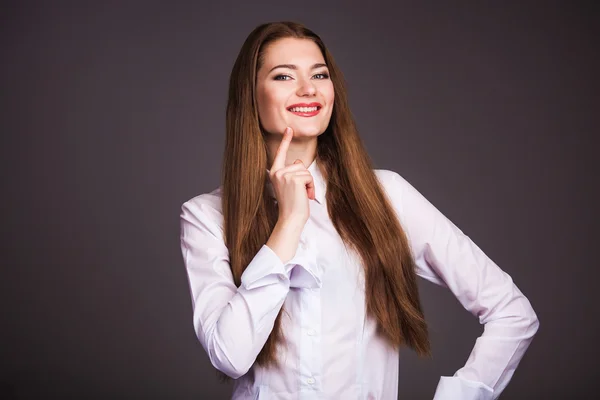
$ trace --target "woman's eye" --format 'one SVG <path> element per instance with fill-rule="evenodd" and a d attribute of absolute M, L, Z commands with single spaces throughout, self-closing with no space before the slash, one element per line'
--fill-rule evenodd
<path fill-rule="evenodd" d="M 326 73 L 320 73 L 313 76 L 317 78 L 315 79 L 328 79 L 329 77 L 330 76 Z"/>
<path fill-rule="evenodd" d="M 274 77 L 274 80 L 288 80 L 292 78 L 288 75 L 278 75 Z"/>

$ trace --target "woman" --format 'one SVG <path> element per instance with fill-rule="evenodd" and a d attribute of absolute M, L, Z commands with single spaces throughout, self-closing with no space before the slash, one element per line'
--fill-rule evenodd
<path fill-rule="evenodd" d="M 181 244 L 192 296 L 194 329 L 215 368 L 235 380 L 233 399 L 397 399 L 399 346 L 405 345 L 422 355 L 430 355 L 427 327 L 420 304 L 416 275 L 449 288 L 467 310 L 477 316 L 485 328 L 465 366 L 450 377 L 441 377 L 434 399 L 496 399 L 507 384 L 540 324 L 530 304 L 508 276 L 460 230 L 396 172 L 373 169 L 352 119 L 340 70 L 320 38 L 301 24 L 285 22 L 260 25 L 248 36 L 232 69 L 226 117 L 226 140 L 222 187 L 184 202 L 181 215 Z"/>

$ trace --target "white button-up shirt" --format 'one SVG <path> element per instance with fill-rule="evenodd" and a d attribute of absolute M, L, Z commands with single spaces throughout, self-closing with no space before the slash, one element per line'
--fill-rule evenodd
<path fill-rule="evenodd" d="M 326 184 L 314 160 L 309 168 L 315 183 L 315 201 L 310 200 L 310 216 L 301 234 L 300 244 L 294 257 L 285 264 L 266 244 L 259 250 L 242 275 L 240 288 L 235 286 L 223 237 L 223 220 L 220 188 L 193 198 L 183 204 L 181 216 L 181 248 L 190 286 L 193 308 L 193 325 L 198 338 L 215 368 L 236 379 L 232 399 L 331 399 L 386 400 L 398 398 L 399 353 L 377 335 L 375 321 L 366 316 L 363 267 L 359 256 L 344 246 L 328 215 L 325 198 Z M 467 236 L 396 172 L 385 170 L 375 170 L 407 235 L 419 277 L 449 288 L 463 306 L 485 325 L 465 365 L 451 377 L 441 377 L 434 396 L 435 400 L 496 399 L 507 385 L 539 326 L 538 319 L 528 300 L 505 273 Z M 268 370 L 253 364 L 270 333 L 282 304 L 286 312 L 281 320 L 286 346 L 278 354 L 281 370 Z"/>

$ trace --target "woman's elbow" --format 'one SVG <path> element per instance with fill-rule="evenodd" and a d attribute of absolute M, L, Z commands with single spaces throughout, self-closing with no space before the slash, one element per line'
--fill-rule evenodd
<path fill-rule="evenodd" d="M 523 296 L 517 304 L 519 304 L 518 308 L 515 309 L 513 315 L 515 327 L 519 329 L 522 333 L 524 338 L 531 339 L 535 335 L 539 328 L 540 323 L 537 315 L 528 299 Z"/>
<path fill-rule="evenodd" d="M 218 370 L 232 378 L 237 379 L 247 373 L 252 366 L 254 361 L 248 353 L 247 349 L 234 349 L 230 347 L 224 346 L 218 335 L 213 334 L 208 341 L 207 352 L 212 365 Z"/>
<path fill-rule="evenodd" d="M 531 333 L 532 338 L 535 334 L 536 334 L 539 329 L 540 324 L 539 319 L 533 308 L 530 308 L 529 315 L 530 322 L 529 326 L 529 330 Z"/>
<path fill-rule="evenodd" d="M 529 299 L 519 291 L 520 296 L 517 297 L 517 302 L 514 303 L 516 307 L 513 307 L 514 314 L 517 318 L 515 322 L 519 329 L 523 329 L 526 337 L 531 338 L 535 335 L 539 328 L 540 323 L 537 315 Z"/>
<path fill-rule="evenodd" d="M 227 357 L 221 349 L 216 348 L 209 352 L 209 357 L 212 364 L 215 368 L 233 379 L 237 379 L 246 374 L 253 365 L 240 357 Z"/>

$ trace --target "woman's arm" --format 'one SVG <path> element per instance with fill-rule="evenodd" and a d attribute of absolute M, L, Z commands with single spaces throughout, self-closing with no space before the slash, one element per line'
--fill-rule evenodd
<path fill-rule="evenodd" d="M 180 217 L 181 231 L 181 249 L 189 281 L 193 308 L 193 322 L 196 334 L 215 368 L 234 378 L 244 375 L 252 365 L 272 330 L 275 319 L 282 306 L 291 286 L 306 287 L 317 284 L 310 273 L 295 274 L 302 279 L 297 282 L 290 281 L 291 269 L 302 261 L 293 259 L 283 263 L 278 254 L 265 243 L 242 274 L 240 288 L 235 286 L 229 262 L 229 253 L 223 241 L 222 216 L 210 203 L 211 195 L 201 195 L 183 204 Z M 301 233 L 295 226 L 280 226 L 272 234 L 269 242 L 285 260 L 293 256 Z"/>
<path fill-rule="evenodd" d="M 422 277 L 439 285 L 448 287 L 466 309 L 479 318 L 479 322 L 484 325 L 484 333 L 477 339 L 466 364 L 451 377 L 441 377 L 434 399 L 441 400 L 496 399 L 508 384 L 539 326 L 538 319 L 529 301 L 517 287 L 510 276 L 502 270 L 467 236 L 437 209 L 408 182 L 396 173 L 391 173 L 392 200 L 411 243 L 418 273 Z"/>

